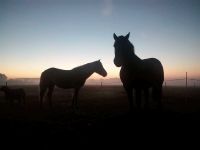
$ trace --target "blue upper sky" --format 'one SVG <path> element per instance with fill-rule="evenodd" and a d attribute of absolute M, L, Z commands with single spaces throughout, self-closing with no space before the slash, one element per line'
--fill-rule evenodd
<path fill-rule="evenodd" d="M 184 77 L 186 70 L 191 77 L 200 77 L 200 62 L 199 58 L 200 54 L 200 0 L 70 0 L 72 1 L 63 0 L 0 0 L 0 73 L 5 73 L 9 78 L 20 77 L 39 77 L 42 71 L 50 67 L 56 67 L 64 69 L 70 69 L 77 66 L 100 59 L 108 73 L 108 77 L 118 77 L 119 69 L 113 63 L 114 54 L 113 41 L 114 43 L 113 35 L 114 31 L 118 35 L 124 35 L 130 32 L 130 41 L 134 44 L 136 53 L 140 58 L 157 57 L 163 64 L 166 77 Z"/>

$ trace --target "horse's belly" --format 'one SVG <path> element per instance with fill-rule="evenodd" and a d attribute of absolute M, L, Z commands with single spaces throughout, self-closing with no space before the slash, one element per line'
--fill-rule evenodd
<path fill-rule="evenodd" d="M 71 88 L 77 88 L 82 86 L 84 84 L 80 83 L 81 82 L 66 80 L 68 81 L 64 80 L 66 81 L 58 82 L 56 84 L 57 87 L 66 89 Z"/>
<path fill-rule="evenodd" d="M 137 88 L 139 87 L 144 88 L 148 88 L 152 86 L 153 86 L 153 82 L 151 82 L 155 80 L 147 77 L 145 79 L 142 75 L 140 76 L 136 76 L 131 74 L 127 75 L 120 74 L 120 78 L 124 86 L 127 87 Z"/>
<path fill-rule="evenodd" d="M 64 85 L 62 84 L 56 84 L 57 87 L 65 89 L 74 88 L 71 84 Z"/>

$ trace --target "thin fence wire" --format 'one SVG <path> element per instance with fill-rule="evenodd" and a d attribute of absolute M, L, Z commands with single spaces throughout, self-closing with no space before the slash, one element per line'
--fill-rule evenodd
<path fill-rule="evenodd" d="M 186 75 L 185 78 L 180 78 L 165 80 L 164 83 L 165 88 L 167 86 L 170 81 L 170 83 L 173 82 L 171 83 L 179 81 L 183 81 L 182 84 L 183 86 L 184 84 L 186 88 L 189 86 L 195 86 L 193 87 L 200 86 L 200 79 L 192 78 L 188 78 L 188 75 L 186 71 Z"/>
<path fill-rule="evenodd" d="M 164 80 L 163 86 L 175 86 L 173 85 L 178 86 L 183 86 L 187 87 L 189 86 L 200 87 L 200 79 L 192 78 L 188 78 L 188 75 L 186 71 L 185 77 L 178 78 L 172 79 Z M 122 85 L 121 81 L 119 78 L 118 80 L 112 81 L 112 85 Z M 101 79 L 100 82 L 101 88 L 104 85 L 108 85 L 110 84 L 106 82 L 106 80 Z M 182 81 L 181 84 L 180 83 L 180 81 Z M 179 82 L 179 83 L 175 83 L 178 82 Z"/>

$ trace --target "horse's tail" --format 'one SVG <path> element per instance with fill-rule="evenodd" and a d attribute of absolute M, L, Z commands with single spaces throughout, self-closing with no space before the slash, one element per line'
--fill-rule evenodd
<path fill-rule="evenodd" d="M 46 81 L 45 81 L 47 77 L 46 76 L 46 70 L 41 73 L 39 85 L 41 89 L 41 85 L 42 87 L 44 85 Z"/>
<path fill-rule="evenodd" d="M 39 95 L 40 107 L 42 107 L 42 100 L 46 90 L 49 85 L 49 73 L 51 72 L 47 71 L 50 69 L 46 70 L 41 73 L 39 87 Z"/>
<path fill-rule="evenodd" d="M 48 86 L 48 83 L 47 78 L 48 78 L 46 70 L 45 71 L 41 73 L 39 87 L 39 99 L 42 99 L 46 90 Z"/>
<path fill-rule="evenodd" d="M 157 77 L 159 84 L 161 84 L 162 86 L 164 79 L 164 71 L 162 63 L 157 59 L 155 58 L 151 58 L 152 62 L 154 62 L 154 68 L 156 72 L 158 79 Z"/>
<path fill-rule="evenodd" d="M 39 95 L 40 107 L 42 107 L 42 100 L 46 90 L 47 83 L 46 78 L 47 78 L 46 75 L 46 71 L 45 71 L 41 73 L 39 85 Z"/>
<path fill-rule="evenodd" d="M 39 86 L 41 86 L 41 85 L 44 80 L 44 76 L 43 73 L 45 72 L 42 72 L 40 78 Z"/>

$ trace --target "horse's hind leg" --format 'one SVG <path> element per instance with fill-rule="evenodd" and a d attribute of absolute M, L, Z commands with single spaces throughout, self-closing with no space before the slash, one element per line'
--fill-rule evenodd
<path fill-rule="evenodd" d="M 40 85 L 40 108 L 44 107 L 43 106 L 43 98 L 46 91 L 47 87 L 41 87 Z"/>
<path fill-rule="evenodd" d="M 74 106 L 75 103 L 75 107 L 78 108 L 78 95 L 80 88 L 75 88 L 73 97 L 72 106 L 73 108 Z"/>
<path fill-rule="evenodd" d="M 125 87 L 126 92 L 128 97 L 129 105 L 130 112 L 133 112 L 133 89 L 131 88 L 127 88 Z"/>
<path fill-rule="evenodd" d="M 48 93 L 47 94 L 50 107 L 52 108 L 52 94 L 54 89 L 54 85 L 52 85 L 48 87 Z"/>
<path fill-rule="evenodd" d="M 149 89 L 147 88 L 144 89 L 144 93 L 145 101 L 144 108 L 147 109 L 149 108 Z"/>
<path fill-rule="evenodd" d="M 162 99 L 162 85 L 158 86 L 153 87 L 152 92 L 153 99 L 154 99 L 157 104 L 157 108 L 160 109 L 162 108 L 161 97 Z"/>
<path fill-rule="evenodd" d="M 136 104 L 139 110 L 140 108 L 141 110 L 141 89 L 137 88 L 138 89 L 135 89 L 136 103 Z"/>
<path fill-rule="evenodd" d="M 158 106 L 161 110 L 162 106 L 162 85 L 161 85 L 158 90 Z"/>

